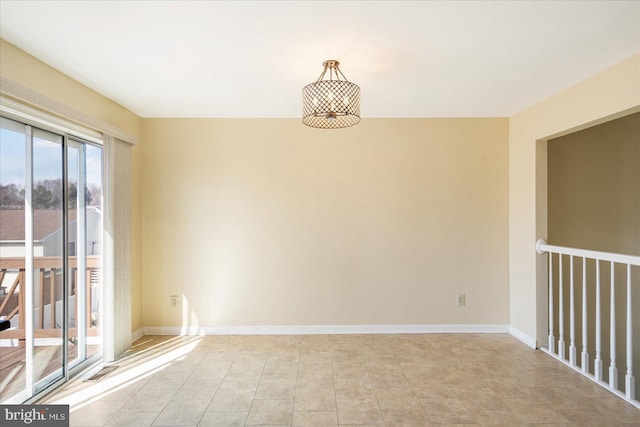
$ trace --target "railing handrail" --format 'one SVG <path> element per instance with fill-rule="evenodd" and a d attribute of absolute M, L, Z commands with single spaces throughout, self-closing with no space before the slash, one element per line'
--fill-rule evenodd
<path fill-rule="evenodd" d="M 62 268 L 62 258 L 57 256 L 48 256 L 44 257 L 34 257 L 33 261 L 34 263 L 34 268 Z M 26 265 L 25 257 L 0 257 L 0 270 L 9 270 L 11 269 L 24 270 Z M 101 265 L 102 259 L 101 255 L 86 256 L 86 264 L 87 268 L 99 268 Z M 77 257 L 73 256 L 69 258 L 69 267 L 73 268 L 77 267 Z"/>
<path fill-rule="evenodd" d="M 556 253 L 594 259 L 604 261 L 640 266 L 640 256 L 598 251 L 551 245 L 547 244 L 542 238 L 536 242 L 536 251 L 540 254 L 548 252 Z"/>

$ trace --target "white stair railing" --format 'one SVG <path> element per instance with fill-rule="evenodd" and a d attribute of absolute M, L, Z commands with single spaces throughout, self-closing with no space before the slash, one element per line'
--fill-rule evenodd
<path fill-rule="evenodd" d="M 633 290 L 632 277 L 632 266 L 640 266 L 640 256 L 635 256 L 550 245 L 540 239 L 536 244 L 536 250 L 541 254 L 548 253 L 548 314 L 549 331 L 547 348 L 542 349 L 633 404 L 640 407 L 640 402 L 635 399 L 635 381 L 633 373 L 634 338 L 633 333 L 633 292 L 640 292 L 638 286 Z M 618 389 L 618 371 L 616 363 L 617 345 L 622 344 L 616 342 L 616 322 L 621 328 L 626 326 L 626 336 L 625 345 L 626 367 L 624 379 L 624 390 Z M 616 280 L 615 271 L 617 265 L 626 266 L 626 285 L 624 297 L 627 304 L 619 304 L 626 307 L 626 323 L 616 317 L 624 314 L 616 312 Z M 602 288 L 608 285 L 610 290 L 608 331 L 602 329 Z M 574 264 L 576 258 L 581 258 L 581 296 L 575 289 Z M 590 324 L 594 327 L 595 338 L 593 370 L 590 369 L 590 359 L 588 341 Z M 576 330 L 576 292 L 582 300 L 578 308 L 581 312 L 581 342 L 577 343 Z M 568 281 L 569 303 L 567 308 L 564 301 L 565 283 L 563 258 L 570 260 Z M 609 283 L 601 283 L 601 263 L 609 263 L 610 267 Z M 568 360 L 566 354 L 565 331 L 565 311 L 568 311 L 569 331 Z M 607 355 L 609 360 L 608 382 L 603 382 L 603 359 Z M 595 295 L 595 312 L 589 310 L 588 300 L 589 290 Z M 595 263 L 595 274 L 588 275 L 587 261 Z M 608 348 L 602 349 L 602 341 L 608 337 L 610 342 Z M 581 346 L 580 364 L 578 367 L 577 350 Z M 554 277 L 557 277 L 558 289 L 554 288 Z M 555 312 L 558 317 L 558 323 L 555 322 Z"/>

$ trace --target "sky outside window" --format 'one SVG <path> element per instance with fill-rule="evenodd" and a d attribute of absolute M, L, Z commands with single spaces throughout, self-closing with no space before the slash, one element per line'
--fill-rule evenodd
<path fill-rule="evenodd" d="M 7 129 L 1 127 L 0 132 L 0 185 L 15 184 L 21 188 L 25 187 L 25 151 L 24 134 Z M 60 179 L 61 147 L 51 144 L 47 139 L 34 138 L 34 170 L 38 171 L 37 176 L 34 176 L 34 181 Z M 86 169 L 87 177 L 87 184 L 101 185 L 101 156 L 94 153 L 90 156 L 88 152 Z M 77 160 L 70 159 L 69 168 L 77 168 Z"/>

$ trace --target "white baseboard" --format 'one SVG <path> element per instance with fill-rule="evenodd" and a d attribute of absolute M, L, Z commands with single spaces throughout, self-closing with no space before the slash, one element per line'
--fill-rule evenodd
<path fill-rule="evenodd" d="M 509 333 L 516 338 L 525 344 L 533 349 L 537 349 L 537 341 L 536 339 L 521 331 L 513 326 L 509 326 Z"/>
<path fill-rule="evenodd" d="M 324 334 L 396 334 L 445 333 L 510 333 L 510 325 L 490 324 L 488 325 L 309 325 L 287 326 L 239 326 L 191 327 L 169 326 L 144 326 L 144 335 L 301 335 Z"/>
<path fill-rule="evenodd" d="M 135 331 L 133 331 L 131 335 L 131 339 L 132 343 L 134 342 L 145 335 L 144 330 L 143 328 L 140 328 Z"/>

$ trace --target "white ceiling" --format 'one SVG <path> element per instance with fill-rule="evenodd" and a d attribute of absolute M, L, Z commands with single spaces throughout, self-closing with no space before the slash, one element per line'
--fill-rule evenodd
<path fill-rule="evenodd" d="M 362 116 L 367 117 L 454 117 L 509 116 L 640 51 L 640 1 L 625 1 L 246 1 L 0 1 L 0 37 L 144 117 L 300 117 L 301 87 L 319 77 L 324 59 L 338 59 L 345 76 L 362 87 Z"/>

